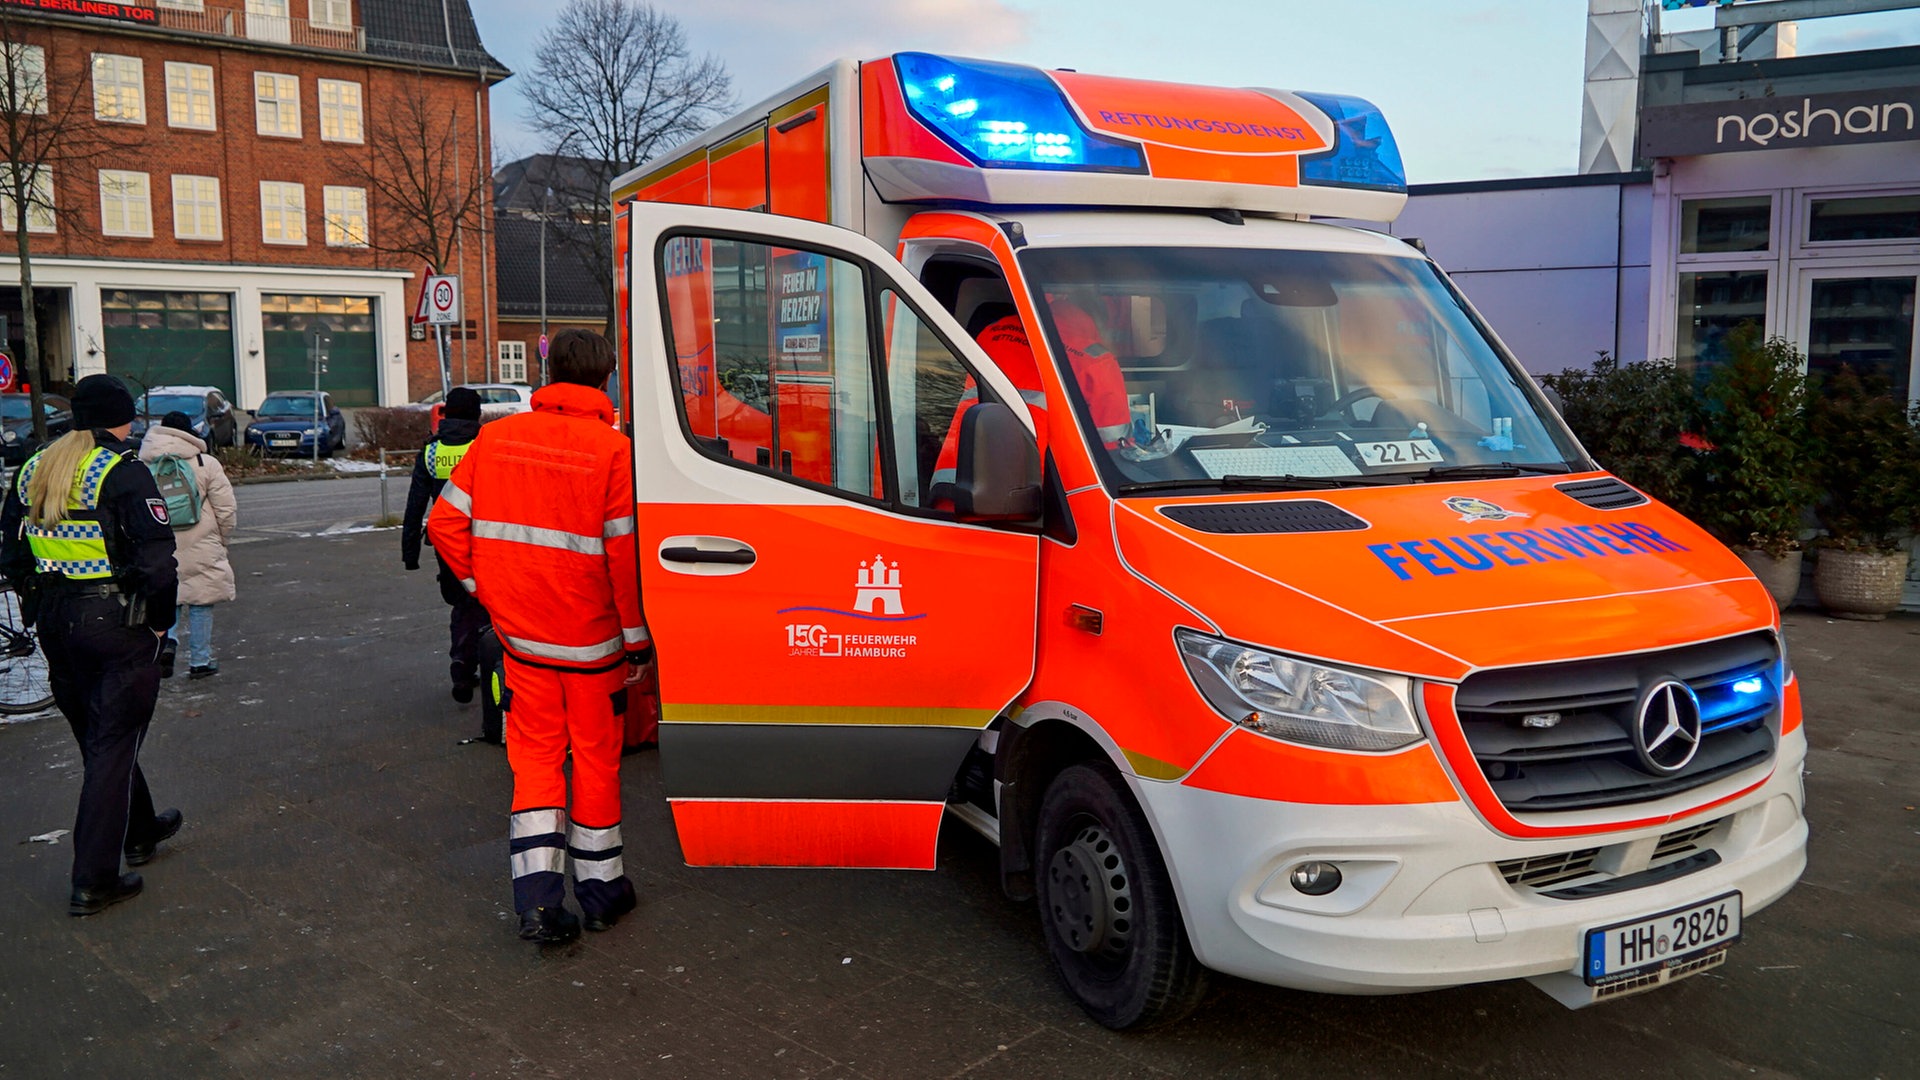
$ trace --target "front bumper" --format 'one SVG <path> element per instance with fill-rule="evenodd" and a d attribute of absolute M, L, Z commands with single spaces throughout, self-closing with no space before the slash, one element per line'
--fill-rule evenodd
<path fill-rule="evenodd" d="M 1582 932 L 1738 889 L 1749 916 L 1783 895 L 1804 871 L 1806 835 L 1800 774 L 1807 742 L 1798 728 L 1781 739 L 1771 775 L 1757 789 L 1714 808 L 1643 829 L 1541 840 L 1515 840 L 1492 831 L 1466 802 L 1349 806 L 1273 802 L 1135 778 L 1130 781 L 1161 842 L 1196 955 L 1209 968 L 1261 982 L 1319 992 L 1381 994 L 1561 973 L 1580 979 Z M 1496 864 L 1597 847 L 1617 858 L 1648 852 L 1662 835 L 1714 820 L 1723 823 L 1704 844 L 1720 856 L 1717 864 L 1673 880 L 1587 899 L 1563 900 L 1506 880 Z M 1306 860 L 1341 863 L 1347 881 L 1326 897 L 1302 896 L 1285 883 L 1288 869 Z M 1675 801 L 1698 806 L 1703 791 Z"/>

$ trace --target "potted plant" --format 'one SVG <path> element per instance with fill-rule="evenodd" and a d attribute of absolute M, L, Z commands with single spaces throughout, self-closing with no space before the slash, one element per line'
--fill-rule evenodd
<path fill-rule="evenodd" d="M 1816 564 L 1814 582 L 1819 601 L 1834 616 L 1878 620 L 1899 607 L 1909 560 L 1902 542 L 1920 526 L 1920 417 L 1880 379 L 1865 379 L 1850 368 L 1843 368 L 1818 386 L 1810 404 L 1810 432 L 1815 450 L 1816 478 L 1824 491 L 1815 511 L 1826 533 Z"/>
<path fill-rule="evenodd" d="M 1690 378 L 1669 360 L 1638 361 L 1623 365 L 1603 351 L 1589 369 L 1571 368 L 1540 380 L 1560 397 L 1559 411 L 1594 459 L 1609 471 L 1654 498 L 1671 505 L 1685 506 L 1690 500 L 1698 468 L 1698 456 L 1684 439 L 1698 427 L 1698 404 Z"/>
<path fill-rule="evenodd" d="M 1748 323 L 1730 334 L 1727 358 L 1707 372 L 1701 394 L 1700 427 L 1695 445 L 1702 447 L 1699 482 L 1686 509 L 1704 527 L 1731 548 L 1756 574 L 1782 609 L 1790 605 L 1801 584 L 1803 514 L 1816 495 L 1808 440 L 1807 381 L 1802 372 L 1805 356 L 1782 337 L 1765 338 L 1758 327 Z"/>

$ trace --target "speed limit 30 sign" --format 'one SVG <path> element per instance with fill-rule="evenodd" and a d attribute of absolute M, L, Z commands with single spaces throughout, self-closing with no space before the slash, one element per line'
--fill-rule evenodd
<path fill-rule="evenodd" d="M 452 326 L 461 324 L 459 278 L 452 276 L 435 275 L 426 278 L 423 288 L 424 307 L 427 315 L 426 323 L 436 326 Z"/>

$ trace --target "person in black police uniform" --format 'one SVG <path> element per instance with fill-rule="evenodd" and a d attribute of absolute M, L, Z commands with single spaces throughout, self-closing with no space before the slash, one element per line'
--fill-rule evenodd
<path fill-rule="evenodd" d="M 119 873 L 123 852 L 129 865 L 143 865 L 182 824 L 179 809 L 157 813 L 137 758 L 157 701 L 160 645 L 175 616 L 177 580 L 173 534 L 162 497 L 128 437 L 136 406 L 127 389 L 114 377 L 97 374 L 81 379 L 70 399 L 75 430 L 36 453 L 18 471 L 0 512 L 0 567 L 19 592 L 24 620 L 38 628 L 56 704 L 68 720 L 81 749 L 85 773 L 75 828 L 70 915 L 87 916 L 138 894 L 144 885 L 139 873 Z"/>
<path fill-rule="evenodd" d="M 458 386 L 447 393 L 442 419 L 434 436 L 417 457 L 412 474 L 401 534 L 403 564 L 407 570 L 419 570 L 425 516 L 481 428 L 481 399 L 476 391 Z M 454 700 L 463 704 L 472 702 L 479 675 L 481 634 L 490 622 L 487 611 L 449 572 L 442 562 L 437 577 L 443 600 L 450 606 L 450 673 Z"/>

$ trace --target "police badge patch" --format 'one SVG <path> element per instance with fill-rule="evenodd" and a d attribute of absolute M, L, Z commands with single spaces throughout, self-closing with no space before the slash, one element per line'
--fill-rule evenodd
<path fill-rule="evenodd" d="M 170 526 L 170 520 L 165 501 L 161 499 L 146 499 L 146 504 L 152 516 L 157 523 Z"/>

